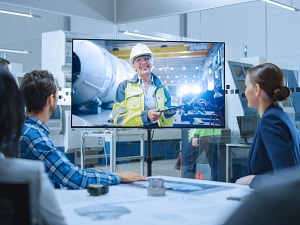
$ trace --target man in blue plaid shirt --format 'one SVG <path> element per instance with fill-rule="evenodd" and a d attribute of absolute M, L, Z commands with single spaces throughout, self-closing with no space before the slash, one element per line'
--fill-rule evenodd
<path fill-rule="evenodd" d="M 82 189 L 87 188 L 89 184 L 97 184 L 110 185 L 122 183 L 127 183 L 142 180 L 146 180 L 146 177 L 138 173 L 128 172 L 118 173 L 102 172 L 86 169 L 82 170 L 76 165 L 69 161 L 69 160 L 63 152 L 56 148 L 49 137 L 49 129 L 46 124 L 47 124 L 51 116 L 55 114 L 57 106 L 58 94 L 56 85 L 52 74 L 45 70 L 35 70 L 24 75 L 20 87 L 22 95 L 26 108 L 26 119 L 23 127 L 21 139 L 21 147 L 18 151 L 18 157 L 44 161 L 47 173 L 52 182 L 55 187 L 65 187 L 69 189 Z"/>

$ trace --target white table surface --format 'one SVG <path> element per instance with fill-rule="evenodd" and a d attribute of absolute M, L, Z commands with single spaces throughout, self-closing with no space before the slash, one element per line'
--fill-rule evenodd
<path fill-rule="evenodd" d="M 161 197 L 156 197 L 148 196 L 148 181 L 144 182 L 138 182 L 131 184 L 124 184 L 109 186 L 109 193 L 101 196 L 90 196 L 87 190 L 55 190 L 61 208 L 68 224 L 73 225 L 90 225 L 94 224 L 117 225 L 123 224 L 126 225 L 158 225 L 162 224 L 167 225 L 197 225 L 221 225 L 242 202 L 233 200 L 228 200 L 227 197 L 242 197 L 250 194 L 252 190 L 248 187 L 230 183 L 209 181 L 204 181 L 180 178 L 161 176 L 154 176 L 157 178 L 163 178 L 165 181 L 166 195 Z"/>

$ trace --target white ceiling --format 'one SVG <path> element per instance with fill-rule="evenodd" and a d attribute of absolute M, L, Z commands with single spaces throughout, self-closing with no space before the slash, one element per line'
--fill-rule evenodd
<path fill-rule="evenodd" d="M 215 8 L 230 5 L 256 1 L 262 1 L 260 0 L 62 0 L 33 0 L 29 1 L 19 0 L 2 0 L 0 3 L 0 10 L 4 5 L 20 7 L 20 12 L 26 12 L 30 9 L 33 10 L 49 12 L 74 17 L 80 17 L 105 22 L 118 24 L 165 16 L 174 15 L 197 11 Z"/>

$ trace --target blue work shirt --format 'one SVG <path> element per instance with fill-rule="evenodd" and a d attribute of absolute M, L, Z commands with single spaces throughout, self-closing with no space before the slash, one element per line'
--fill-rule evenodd
<path fill-rule="evenodd" d="M 21 147 L 18 151 L 18 157 L 35 160 L 40 160 L 44 162 L 46 170 L 50 179 L 55 187 L 65 187 L 69 189 L 83 189 L 87 188 L 89 184 L 95 184 L 110 185 L 117 184 L 121 182 L 120 178 L 116 174 L 108 172 L 101 172 L 89 169 L 81 169 L 70 161 L 63 152 L 56 148 L 49 137 L 49 128 L 41 121 L 35 117 L 31 116 L 27 116 L 22 130 L 22 134 L 20 138 Z"/>

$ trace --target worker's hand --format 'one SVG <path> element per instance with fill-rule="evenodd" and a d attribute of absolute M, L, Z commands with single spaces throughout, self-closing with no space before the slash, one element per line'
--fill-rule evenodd
<path fill-rule="evenodd" d="M 192 146 L 197 147 L 199 146 L 199 138 L 195 138 L 195 136 L 192 140 Z"/>
<path fill-rule="evenodd" d="M 122 173 L 117 173 L 117 176 L 119 176 L 121 180 L 121 183 L 129 183 L 137 181 L 145 181 L 146 179 L 146 177 L 141 174 L 133 172 L 120 172 Z"/>
<path fill-rule="evenodd" d="M 242 177 L 238 179 L 237 179 L 235 183 L 237 184 L 246 185 L 250 185 L 250 184 L 255 176 L 256 175 L 247 175 L 249 176 Z"/>
<path fill-rule="evenodd" d="M 151 122 L 156 122 L 160 117 L 162 113 L 163 112 L 156 110 L 158 109 L 152 109 L 148 110 L 147 114 L 149 119 L 150 119 Z"/>

